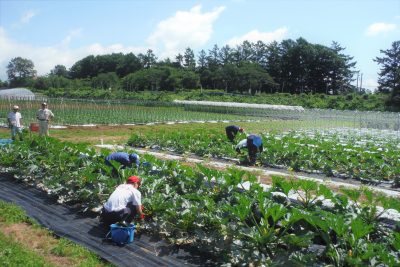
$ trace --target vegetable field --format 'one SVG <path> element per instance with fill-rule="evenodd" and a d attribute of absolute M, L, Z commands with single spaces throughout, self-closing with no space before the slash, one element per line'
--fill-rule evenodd
<path fill-rule="evenodd" d="M 98 151 L 80 142 L 77 130 L 75 145 L 52 138 L 40 138 L 35 134 L 24 140 L 0 147 L 0 171 L 12 173 L 16 179 L 39 188 L 62 203 L 73 204 L 81 208 L 81 212 L 98 211 L 117 185 L 131 175 L 140 175 L 143 180 L 141 188 L 147 219 L 138 229 L 168 240 L 172 244 L 192 247 L 209 255 L 216 265 L 257 266 L 400 266 L 400 200 L 377 193 L 366 187 L 356 190 L 341 188 L 334 191 L 323 184 L 310 181 L 272 177 L 272 184 L 267 187 L 256 182 L 258 178 L 253 174 L 239 169 L 213 170 L 202 165 L 188 166 L 176 161 L 159 160 L 149 155 L 141 157 L 143 164 L 139 170 L 118 168 L 118 175 L 112 174 L 112 168 L 104 164 L 104 157 L 111 151 L 105 150 Z M 144 147 L 184 154 L 193 153 L 201 157 L 232 158 L 243 159 L 244 155 L 237 154 L 232 143 L 228 142 L 223 129 L 229 121 L 238 121 L 247 130 L 262 135 L 264 150 L 258 159 L 257 165 L 359 180 L 372 184 L 381 183 L 398 188 L 400 184 L 400 115 L 393 113 L 289 109 L 284 111 L 267 108 L 201 105 L 192 103 L 125 102 L 47 99 L 56 117 L 54 124 L 63 125 L 108 124 L 139 124 L 146 123 L 151 125 L 136 125 L 126 131 L 130 136 L 128 144 L 134 147 Z M 20 105 L 25 125 L 36 120 L 35 115 L 41 101 L 18 101 L 0 100 L 0 113 L 6 115 L 14 104 Z M 222 123 L 171 124 L 184 121 L 218 121 Z M 246 138 L 243 134 L 236 137 L 236 141 Z M 96 133 L 94 129 L 89 133 L 97 139 Z M 166 122 L 162 126 L 156 122 Z"/>
<path fill-rule="evenodd" d="M 243 115 L 234 115 L 217 113 L 195 112 L 191 112 L 185 111 L 183 107 L 177 104 L 168 103 L 137 101 L 129 102 L 93 101 L 65 100 L 59 99 L 49 99 L 49 108 L 55 113 L 55 118 L 52 124 L 63 125 L 105 124 L 123 124 L 178 121 L 200 121 L 245 120 L 254 120 L 265 119 L 262 117 L 251 117 Z M 41 101 L 15 100 L 17 101 L 0 100 L 0 113 L 6 122 L 6 115 L 11 111 L 11 107 L 16 104 L 20 106 L 22 116 L 26 122 L 36 122 L 36 113 L 40 106 Z"/>
<path fill-rule="evenodd" d="M 256 182 L 256 177 L 249 173 L 235 169 L 220 171 L 209 169 L 200 165 L 194 167 L 184 166 L 175 161 L 162 161 L 145 155 L 143 161 L 149 162 L 140 171 L 139 175 L 144 179 L 141 188 L 148 220 L 139 227 L 144 231 L 159 235 L 175 244 L 194 247 L 220 260 L 216 264 L 248 265 L 313 266 L 327 265 L 340 266 L 396 266 L 400 264 L 400 236 L 396 222 L 389 222 L 383 218 L 388 211 L 400 211 L 400 200 L 376 194 L 366 188 L 359 191 L 342 188 L 340 193 L 335 193 L 325 186 L 309 181 L 286 180 L 274 176 L 272 187 L 267 190 Z M 13 173 L 15 178 L 29 183 L 42 189 L 62 202 L 79 204 L 83 210 L 95 208 L 101 205 L 119 182 L 117 178 L 111 178 L 111 169 L 104 164 L 104 157 L 108 151 L 97 152 L 81 144 L 76 145 L 61 142 L 51 138 L 39 139 L 35 138 L 1 147 L 0 162 L 1 170 Z M 119 170 L 121 178 L 136 173 L 136 170 Z M 251 183 L 247 191 L 243 185 L 245 181 Z M 297 195 L 295 200 L 288 199 L 289 195 Z"/>
<path fill-rule="evenodd" d="M 400 139 L 395 131 L 359 131 L 347 128 L 326 130 L 301 130 L 278 133 L 269 132 L 262 134 L 264 150 L 260 155 L 258 165 L 290 169 L 294 171 L 303 171 L 347 178 L 351 178 L 371 182 L 386 182 L 396 186 L 400 186 Z M 146 147 L 182 153 L 189 152 L 204 157 L 229 157 L 233 158 L 238 156 L 233 146 L 228 141 L 223 131 L 212 131 L 200 132 L 196 130 L 183 132 L 170 132 L 156 131 L 143 135 L 135 132 L 129 140 L 128 144 L 135 147 Z M 236 139 L 239 141 L 246 136 L 242 134 Z"/>
<path fill-rule="evenodd" d="M 305 109 L 298 107 L 274 105 L 247 104 L 243 103 L 238 104 L 213 102 L 197 103 L 202 101 L 170 102 L 144 101 L 122 101 L 102 100 L 90 101 L 86 100 L 54 99 L 47 99 L 50 109 L 56 114 L 53 124 L 62 125 L 107 124 L 123 124 L 165 122 L 198 121 L 255 121 L 278 120 L 301 121 L 307 126 L 311 126 L 315 128 L 349 127 L 359 129 L 363 128 L 392 130 L 400 132 L 400 114 L 385 112 L 369 112 Z M 0 120 L 6 120 L 6 116 L 14 104 L 19 105 L 25 122 L 36 122 L 36 112 L 40 107 L 41 100 L 18 100 L 0 99 L 0 116 Z"/>

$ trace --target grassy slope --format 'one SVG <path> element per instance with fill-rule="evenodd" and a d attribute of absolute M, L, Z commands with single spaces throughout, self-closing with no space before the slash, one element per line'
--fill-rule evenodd
<path fill-rule="evenodd" d="M 0 200 L 0 261 L 2 266 L 112 266 L 101 261 L 95 254 L 90 252 L 86 249 L 75 244 L 63 238 L 57 239 L 48 231 L 35 224 L 32 220 L 28 218 L 23 210 L 17 206 Z"/>

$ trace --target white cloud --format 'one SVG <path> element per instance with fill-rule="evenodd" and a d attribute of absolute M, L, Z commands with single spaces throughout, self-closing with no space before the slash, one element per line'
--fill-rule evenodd
<path fill-rule="evenodd" d="M 210 12 L 201 12 L 201 5 L 197 5 L 188 11 L 179 11 L 175 13 L 175 15 L 158 23 L 156 30 L 148 37 L 147 41 L 151 47 L 163 47 L 159 50 L 163 51 L 160 58 L 170 57 L 174 56 L 188 47 L 195 48 L 200 47 L 206 43 L 210 39 L 213 32 L 213 23 L 218 18 L 225 8 L 224 6 L 216 7 Z"/>
<path fill-rule="evenodd" d="M 288 31 L 287 27 L 283 27 L 271 32 L 260 32 L 257 30 L 253 30 L 239 37 L 234 37 L 230 39 L 227 43 L 229 46 L 234 47 L 241 44 L 245 41 L 253 42 L 254 43 L 258 41 L 263 41 L 264 43 L 268 43 L 274 41 L 281 41 L 286 35 Z"/>
<path fill-rule="evenodd" d="M 369 36 L 375 36 L 383 33 L 387 33 L 396 29 L 397 28 L 396 24 L 384 23 L 380 22 L 378 23 L 374 23 L 368 26 L 368 27 L 366 30 L 366 35 Z"/>
<path fill-rule="evenodd" d="M 26 24 L 27 23 L 37 14 L 36 11 L 32 10 L 29 10 L 25 12 L 20 19 L 20 23 L 22 24 Z"/>
<path fill-rule="evenodd" d="M 11 59 L 17 57 L 22 57 L 32 60 L 39 75 L 47 75 L 57 64 L 65 65 L 68 69 L 77 61 L 89 55 L 97 55 L 115 53 L 143 53 L 148 49 L 144 47 L 125 46 L 121 44 L 115 44 L 108 46 L 104 46 L 100 44 L 94 44 L 74 49 L 69 48 L 68 45 L 72 38 L 81 32 L 81 29 L 71 31 L 60 43 L 53 46 L 46 46 L 38 47 L 27 44 L 19 43 L 9 38 L 6 34 L 4 28 L 0 27 L 0 80 L 7 80 L 6 68 Z"/>
<path fill-rule="evenodd" d="M 64 46 L 68 46 L 72 40 L 76 37 L 78 37 L 82 35 L 83 28 L 82 30 L 82 28 L 78 28 L 78 29 L 71 30 L 67 36 L 62 40 L 61 44 Z"/>
<path fill-rule="evenodd" d="M 38 12 L 33 10 L 29 10 L 22 14 L 22 15 L 18 21 L 12 25 L 12 27 L 17 28 L 19 28 L 26 24 L 28 24 L 31 20 L 32 18 L 36 16 Z"/>

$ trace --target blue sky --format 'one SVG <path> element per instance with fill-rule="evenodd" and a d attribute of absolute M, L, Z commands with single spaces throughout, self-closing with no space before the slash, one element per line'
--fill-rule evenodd
<path fill-rule="evenodd" d="M 379 51 L 391 48 L 392 42 L 400 40 L 400 0 L 338 0 L 334 1 L 294 0 L 257 0 L 193 1 L 189 0 L 169 1 L 155 0 L 141 1 L 59 0 L 33 0 L 29 1 L 15 0 L 0 0 L 0 80 L 7 80 L 6 67 L 11 58 L 19 56 L 33 60 L 39 75 L 48 74 L 55 65 L 61 64 L 69 68 L 77 61 L 89 55 L 107 54 L 117 52 L 138 54 L 152 48 L 158 58 L 173 57 L 187 47 L 191 47 L 197 55 L 201 49 L 208 50 L 216 43 L 219 47 L 229 44 L 233 47 L 247 39 L 254 42 L 261 40 L 267 43 L 276 40 L 304 38 L 311 43 L 329 46 L 335 41 L 345 48 L 344 53 L 353 57 L 357 62 L 356 69 L 363 73 L 363 87 L 372 90 L 376 87 L 379 67 L 372 59 L 382 55 Z"/>

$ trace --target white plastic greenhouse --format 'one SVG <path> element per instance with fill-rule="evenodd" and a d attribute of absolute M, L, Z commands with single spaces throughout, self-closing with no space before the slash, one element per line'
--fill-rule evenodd
<path fill-rule="evenodd" d="M 34 100 L 35 98 L 35 94 L 31 91 L 29 89 L 23 88 L 13 88 L 11 89 L 6 89 L 0 90 L 0 99 L 13 99 Z"/>

